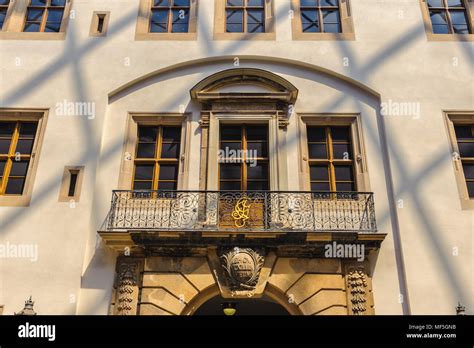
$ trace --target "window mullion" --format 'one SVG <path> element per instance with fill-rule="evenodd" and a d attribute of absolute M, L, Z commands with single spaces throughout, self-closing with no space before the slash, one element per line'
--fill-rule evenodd
<path fill-rule="evenodd" d="M 170 33 L 172 32 L 172 26 L 173 10 L 173 6 L 170 5 L 168 12 L 168 17 L 167 32 Z"/>
<path fill-rule="evenodd" d="M 155 159 L 154 164 L 155 162 L 154 173 L 153 184 L 152 186 L 155 191 L 159 188 L 159 181 L 160 163 L 159 159 L 161 158 L 162 146 L 162 141 L 163 127 L 160 126 L 158 129 L 157 139 L 157 143 Z"/>
<path fill-rule="evenodd" d="M 330 187 L 331 191 L 336 191 L 336 185 L 335 170 L 333 160 L 333 143 L 332 139 L 331 128 L 327 126 L 326 131 L 327 140 L 328 148 L 329 160 L 330 166 L 329 164 L 330 170 Z"/>
<path fill-rule="evenodd" d="M 17 146 L 19 135 L 20 122 L 16 122 L 16 123 L 9 150 L 8 158 L 4 169 L 2 184 L 1 190 L 0 194 L 4 194 L 6 190 L 7 185 L 14 159 L 15 159 L 15 150 Z"/>

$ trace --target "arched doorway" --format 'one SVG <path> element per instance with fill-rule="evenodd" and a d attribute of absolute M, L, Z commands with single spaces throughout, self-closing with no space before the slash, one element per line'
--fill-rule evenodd
<path fill-rule="evenodd" d="M 234 315 L 290 315 L 290 313 L 282 306 L 267 296 L 257 299 L 231 299 L 233 300 L 225 299 L 219 295 L 212 298 L 199 307 L 195 312 L 194 315 L 225 315 L 223 310 L 227 307 L 232 307 L 236 310 Z"/>

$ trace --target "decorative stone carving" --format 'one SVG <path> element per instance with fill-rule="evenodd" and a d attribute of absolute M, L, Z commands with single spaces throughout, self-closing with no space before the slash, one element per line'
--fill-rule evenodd
<path fill-rule="evenodd" d="M 220 257 L 222 266 L 225 271 L 229 285 L 229 288 L 233 291 L 245 291 L 254 290 L 258 282 L 259 276 L 264 263 L 264 257 L 258 252 L 249 248 L 239 249 L 241 248 L 235 248 L 226 252 Z"/>
<path fill-rule="evenodd" d="M 349 293 L 349 298 L 350 302 L 349 306 L 351 310 L 351 314 L 356 315 L 362 315 L 366 314 L 367 310 L 367 294 L 368 288 L 367 277 L 363 268 L 351 268 L 347 276 L 347 290 Z"/>
<path fill-rule="evenodd" d="M 135 315 L 136 311 L 138 294 L 138 264 L 134 262 L 124 262 L 120 264 L 118 274 L 118 281 L 116 293 L 115 314 L 120 315 Z"/>
<path fill-rule="evenodd" d="M 33 307 L 34 305 L 34 301 L 32 301 L 32 297 L 31 295 L 27 301 L 25 301 L 25 305 L 23 309 L 19 312 L 14 314 L 17 315 L 34 315 L 38 314 L 34 311 Z"/>

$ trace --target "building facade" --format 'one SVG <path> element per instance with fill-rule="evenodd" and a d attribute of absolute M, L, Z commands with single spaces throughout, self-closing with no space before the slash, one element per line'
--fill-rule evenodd
<path fill-rule="evenodd" d="M 474 304 L 473 263 L 474 201 L 474 139 L 473 28 L 474 2 L 466 0 L 90 0 L 6 0 L 0 2 L 0 305 L 4 315 L 19 312 L 30 295 L 37 314 L 189 315 L 222 313 L 221 306 L 243 314 L 348 315 L 395 314 L 454 314 L 459 301 L 471 314 Z"/>

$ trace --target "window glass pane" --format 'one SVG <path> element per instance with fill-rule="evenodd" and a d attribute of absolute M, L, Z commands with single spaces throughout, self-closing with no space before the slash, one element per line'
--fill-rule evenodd
<path fill-rule="evenodd" d="M 134 184 L 134 189 L 137 190 L 151 190 L 152 188 L 152 182 L 150 181 L 135 181 Z"/>
<path fill-rule="evenodd" d="M 221 181 L 220 184 L 220 190 L 240 190 L 241 188 L 241 186 L 240 181 Z"/>
<path fill-rule="evenodd" d="M 323 21 L 325 23 L 339 23 L 339 11 L 337 10 L 324 10 L 322 11 Z"/>
<path fill-rule="evenodd" d="M 336 181 L 353 181 L 353 173 L 352 166 L 343 166 L 337 165 L 339 166 L 335 166 L 335 171 Z"/>
<path fill-rule="evenodd" d="M 311 181 L 329 181 L 329 175 L 328 166 L 324 165 L 311 165 L 310 168 L 310 175 Z"/>
<path fill-rule="evenodd" d="M 355 191 L 355 187 L 354 183 L 344 183 L 336 182 L 336 190 L 339 191 Z"/>
<path fill-rule="evenodd" d="M 339 4 L 338 5 L 338 0 L 320 0 L 320 6 L 338 6 Z"/>
<path fill-rule="evenodd" d="M 351 152 L 351 148 L 350 144 L 340 144 L 336 143 L 334 144 L 333 145 L 333 157 L 336 159 L 343 159 L 350 160 L 352 157 Z"/>
<path fill-rule="evenodd" d="M 154 158 L 155 156 L 155 152 L 156 144 L 154 143 L 139 143 L 138 145 L 137 154 L 137 158 Z"/>
<path fill-rule="evenodd" d="M 307 131 L 308 135 L 308 141 L 313 142 L 325 142 L 326 140 L 325 128 L 321 127 L 308 127 Z"/>
<path fill-rule="evenodd" d="M 177 182 L 159 182 L 158 185 L 158 189 L 161 190 L 176 190 L 177 188 Z"/>
<path fill-rule="evenodd" d="M 66 0 L 52 0 L 51 3 L 52 6 L 65 6 Z"/>
<path fill-rule="evenodd" d="M 340 24 L 324 24 L 324 32 L 329 33 L 337 33 L 341 32 Z"/>
<path fill-rule="evenodd" d="M 469 197 L 474 197 L 474 182 L 467 182 L 467 186 L 468 192 Z"/>
<path fill-rule="evenodd" d="M 255 33 L 264 32 L 264 25 L 262 24 L 258 24 L 248 23 L 247 27 L 247 31 L 250 33 Z"/>
<path fill-rule="evenodd" d="M 470 34 L 468 25 L 453 25 L 453 29 L 454 33 L 459 34 Z"/>
<path fill-rule="evenodd" d="M 11 145 L 11 140 L 9 139 L 0 139 L 0 154 L 7 154 L 9 153 L 10 143 Z"/>
<path fill-rule="evenodd" d="M 221 164 L 220 167 L 220 178 L 223 179 L 240 179 L 241 177 L 241 165 L 239 164 Z"/>
<path fill-rule="evenodd" d="M 451 7 L 464 7 L 462 0 L 447 0 L 448 6 Z"/>
<path fill-rule="evenodd" d="M 174 0 L 173 5 L 176 6 L 185 7 L 189 7 L 190 5 L 190 0 Z"/>
<path fill-rule="evenodd" d="M 247 144 L 247 148 L 249 152 L 247 157 L 253 157 L 251 158 L 258 157 L 262 157 L 266 158 L 268 155 L 267 147 L 267 143 L 265 142 L 254 142 L 256 143 L 251 142 Z"/>
<path fill-rule="evenodd" d="M 0 122 L 0 137 L 11 137 L 14 131 L 15 125 L 15 123 L 13 122 Z"/>
<path fill-rule="evenodd" d="M 5 192 L 6 194 L 17 195 L 21 195 L 23 191 L 25 180 L 25 178 L 9 178 L 7 184 L 7 186 Z"/>
<path fill-rule="evenodd" d="M 324 159 L 328 158 L 328 156 L 326 148 L 326 144 L 308 144 L 309 150 L 309 157 L 313 159 Z"/>
<path fill-rule="evenodd" d="M 247 165 L 247 175 L 248 179 L 265 179 L 265 181 L 268 177 L 268 166 L 265 162 L 261 164 L 257 164 L 256 166 L 252 167 L 251 165 Z"/>
<path fill-rule="evenodd" d="M 47 0 L 31 0 L 30 5 L 33 6 L 46 6 Z"/>
<path fill-rule="evenodd" d="M 331 130 L 331 136 L 333 141 L 343 141 L 350 142 L 351 139 L 350 134 L 350 128 L 348 127 L 332 127 Z"/>
<path fill-rule="evenodd" d="M 135 180 L 151 180 L 153 179 L 154 165 L 152 164 L 145 164 L 147 165 L 142 164 L 138 164 L 137 166 L 136 164 L 135 175 Z"/>
<path fill-rule="evenodd" d="M 36 9 L 30 8 L 27 13 L 27 21 L 41 21 L 44 11 L 43 9 Z"/>
<path fill-rule="evenodd" d="M 163 130 L 163 141 L 166 142 L 178 142 L 180 141 L 181 129 L 180 127 L 164 127 Z"/>
<path fill-rule="evenodd" d="M 461 157 L 474 157 L 474 142 L 470 142 L 468 143 L 458 143 L 458 145 L 460 152 Z"/>
<path fill-rule="evenodd" d="M 474 179 L 474 163 L 463 163 L 463 168 L 464 174 L 466 179 Z"/>
<path fill-rule="evenodd" d="M 471 131 L 471 126 L 469 125 L 464 126 L 458 125 L 457 125 L 453 128 L 455 128 L 455 133 L 458 140 L 463 139 L 473 139 L 474 137 L 474 136 Z"/>
<path fill-rule="evenodd" d="M 8 5 L 10 1 L 11 0 L 0 0 L 0 5 Z"/>
<path fill-rule="evenodd" d="M 179 152 L 180 144 L 178 143 L 163 143 L 162 145 L 161 158 L 178 158 L 179 156 Z"/>
<path fill-rule="evenodd" d="M 329 183 L 316 183 L 312 182 L 311 185 L 311 191 L 330 191 L 330 187 Z"/>
<path fill-rule="evenodd" d="M 264 11 L 262 10 L 248 10 L 247 13 L 248 14 L 247 19 L 248 23 L 263 23 L 264 21 Z"/>
<path fill-rule="evenodd" d="M 188 32 L 188 25 L 187 23 L 185 24 L 173 24 L 172 27 L 172 32 L 175 33 L 184 33 Z"/>
<path fill-rule="evenodd" d="M 177 10 L 173 10 L 173 23 L 183 24 L 187 24 L 189 19 L 189 10 L 179 9 L 180 10 L 176 9 Z"/>
<path fill-rule="evenodd" d="M 177 180 L 178 172 L 178 165 L 174 165 L 162 164 L 159 168 L 159 180 Z"/>
<path fill-rule="evenodd" d="M 443 12 L 437 11 L 430 11 L 430 15 L 431 21 L 433 25 L 443 25 L 447 24 L 446 14 L 443 10 Z"/>
<path fill-rule="evenodd" d="M 61 22 L 63 14 L 63 10 L 61 9 L 50 9 L 49 8 L 47 21 L 50 22 Z"/>
<path fill-rule="evenodd" d="M 167 23 L 168 21 L 168 10 L 153 10 L 152 12 L 151 21 L 155 23 Z"/>
<path fill-rule="evenodd" d="M 433 33 L 438 34 L 449 34 L 449 29 L 447 25 L 433 25 Z"/>
<path fill-rule="evenodd" d="M 6 165 L 6 160 L 1 160 L 0 163 L 0 177 L 3 176 L 4 169 Z"/>
<path fill-rule="evenodd" d="M 170 1 L 168 0 L 154 0 L 153 2 L 153 6 L 156 7 L 162 6 L 166 7 L 170 5 Z"/>
<path fill-rule="evenodd" d="M 28 168 L 29 162 L 30 161 L 14 161 L 13 160 L 12 165 L 10 172 L 10 176 L 26 176 Z"/>
<path fill-rule="evenodd" d="M 40 24 L 38 23 L 26 23 L 25 25 L 24 32 L 39 32 L 40 28 Z"/>
<path fill-rule="evenodd" d="M 266 126 L 256 126 L 250 125 L 252 126 L 247 126 L 246 131 L 247 140 L 267 140 L 267 138 L 268 130 Z"/>
<path fill-rule="evenodd" d="M 268 182 L 266 181 L 248 181 L 247 185 L 247 189 L 250 190 L 268 190 Z"/>
<path fill-rule="evenodd" d="M 139 127 L 139 141 L 142 142 L 156 142 L 157 136 L 158 128 L 154 127 Z"/>
<path fill-rule="evenodd" d="M 0 11 L 0 30 L 2 27 L 6 17 L 7 9 L 5 8 L 1 8 Z"/>
<path fill-rule="evenodd" d="M 317 4 L 317 0 L 301 0 L 300 2 L 300 6 L 316 6 Z"/>
<path fill-rule="evenodd" d="M 233 153 L 230 151 L 235 150 L 233 151 L 241 150 L 242 147 L 241 142 L 230 142 L 224 141 L 226 142 L 221 142 L 221 149 L 225 152 L 224 155 L 224 156 L 228 155 L 228 157 L 234 157 L 239 156 L 241 155 L 235 152 Z"/>
<path fill-rule="evenodd" d="M 19 139 L 17 145 L 16 150 L 15 148 L 15 153 L 18 153 L 26 155 L 31 154 L 34 142 L 34 139 Z"/>
<path fill-rule="evenodd" d="M 427 0 L 427 3 L 429 7 L 444 7 L 443 2 L 443 0 Z"/>
<path fill-rule="evenodd" d="M 464 11 L 450 11 L 450 13 L 451 19 L 453 24 L 458 25 L 467 25 L 467 21 L 466 16 Z"/>
<path fill-rule="evenodd" d="M 36 134 L 37 127 L 37 123 L 21 123 L 20 130 L 20 137 L 34 137 Z"/>
<path fill-rule="evenodd" d="M 247 0 L 247 6 L 263 7 L 264 5 L 264 0 Z"/>
<path fill-rule="evenodd" d="M 302 18 L 302 22 L 305 23 L 309 23 L 318 22 L 318 12 L 314 10 L 302 10 L 301 12 Z"/>
<path fill-rule="evenodd" d="M 61 23 L 59 22 L 47 22 L 45 28 L 45 32 L 59 32 L 60 30 Z"/>
<path fill-rule="evenodd" d="M 243 6 L 243 4 L 244 0 L 227 0 L 227 6 Z"/>
<path fill-rule="evenodd" d="M 222 126 L 220 130 L 221 141 L 222 140 L 241 140 L 242 137 L 241 132 L 241 127 L 237 126 Z"/>
<path fill-rule="evenodd" d="M 151 23 L 150 28 L 150 32 L 167 32 L 167 24 L 165 23 L 160 24 L 158 23 Z"/>

